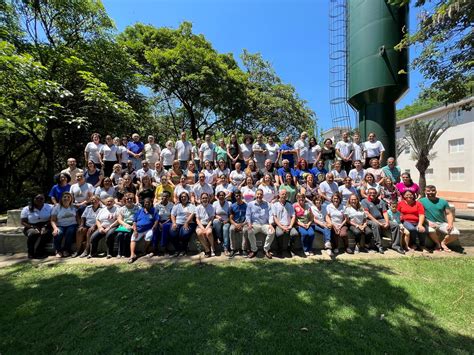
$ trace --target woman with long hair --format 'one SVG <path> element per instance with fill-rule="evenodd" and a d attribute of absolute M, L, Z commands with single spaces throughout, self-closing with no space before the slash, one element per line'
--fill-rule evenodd
<path fill-rule="evenodd" d="M 170 238 L 174 246 L 176 252 L 175 256 L 186 256 L 187 254 L 189 240 L 195 229 L 194 216 L 195 218 L 196 209 L 194 205 L 190 203 L 189 195 L 185 192 L 182 192 L 179 196 L 179 202 L 176 203 L 171 212 L 170 219 L 171 217 L 172 225 L 170 231 Z"/>
<path fill-rule="evenodd" d="M 100 142 L 101 137 L 99 133 L 92 133 L 91 137 L 91 141 L 87 143 L 87 144 L 84 151 L 84 155 L 85 161 L 89 161 L 89 160 L 93 161 L 97 168 L 101 168 L 100 154 L 100 150 L 102 146 Z"/>
<path fill-rule="evenodd" d="M 258 187 L 260 189 L 263 191 L 263 200 L 269 203 L 271 203 L 276 200 L 278 199 L 278 194 L 272 180 L 272 176 L 270 174 L 266 173 L 263 177 L 262 181 Z"/>
<path fill-rule="evenodd" d="M 355 243 L 354 253 L 358 253 L 366 250 L 364 245 L 362 242 L 362 236 L 364 236 L 365 245 L 369 245 L 373 237 L 372 229 L 368 226 L 368 222 L 367 217 L 364 210 L 361 205 L 357 194 L 352 194 L 349 198 L 344 212 L 347 217 L 349 221 L 349 230 L 353 235 L 355 239 Z M 385 252 L 381 246 L 378 251 L 382 254 Z"/>
<path fill-rule="evenodd" d="M 98 169 L 95 164 L 91 159 L 87 163 L 86 169 L 84 169 L 84 177 L 87 183 L 91 184 L 94 188 L 95 188 L 99 187 L 104 177 L 102 170 Z"/>
<path fill-rule="evenodd" d="M 287 192 L 287 198 L 290 203 L 294 203 L 296 199 L 296 195 L 297 191 L 294 181 L 293 177 L 291 173 L 287 173 L 286 172 L 285 177 L 283 184 L 280 185 L 279 190 L 279 191 L 286 190 Z"/>
<path fill-rule="evenodd" d="M 314 233 L 315 231 L 313 227 L 313 220 L 314 218 L 311 213 L 310 204 L 306 202 L 306 198 L 304 194 L 298 193 L 296 197 L 297 201 L 293 205 L 295 211 L 297 226 L 298 231 L 301 237 L 301 242 L 303 246 L 304 253 L 308 256 L 314 254 L 312 245 L 315 237 Z"/>
<path fill-rule="evenodd" d="M 366 173 L 365 177 L 364 178 L 364 182 L 361 187 L 360 192 L 360 194 L 362 198 L 363 199 L 368 197 L 368 191 L 370 188 L 374 188 L 377 192 L 377 194 L 380 194 L 381 187 L 380 186 L 375 180 L 375 179 L 374 175 L 370 173 Z"/>
<path fill-rule="evenodd" d="M 172 169 L 169 170 L 168 174 L 170 178 L 170 181 L 173 186 L 175 186 L 180 183 L 181 177 L 183 176 L 183 172 L 180 167 L 180 163 L 179 160 L 174 160 L 172 164 Z"/>
<path fill-rule="evenodd" d="M 342 199 L 339 193 L 335 193 L 331 198 L 331 203 L 327 207 L 326 221 L 328 228 L 330 228 L 332 232 L 332 238 L 334 249 L 334 253 L 338 254 L 339 250 L 339 237 L 343 240 L 345 250 L 347 254 L 352 254 L 352 250 L 349 248 L 348 237 L 348 219 L 344 213 L 344 207 L 341 203 Z"/>
<path fill-rule="evenodd" d="M 204 248 L 204 257 L 211 257 L 214 253 L 214 242 L 213 229 L 212 227 L 215 214 L 215 210 L 213 206 L 209 203 L 209 196 L 206 192 L 201 195 L 201 203 L 196 209 L 196 234 L 201 244 Z"/>
<path fill-rule="evenodd" d="M 242 160 L 241 155 L 240 146 L 237 140 L 237 138 L 236 134 L 231 134 L 230 138 L 230 142 L 227 146 L 227 154 L 229 166 L 230 166 L 233 171 L 235 168 L 235 164 L 240 161 Z"/>
<path fill-rule="evenodd" d="M 251 176 L 247 176 L 245 182 L 246 180 L 246 185 L 242 186 L 240 190 L 244 199 L 247 204 L 255 199 L 256 189 L 253 180 Z"/>
<path fill-rule="evenodd" d="M 61 173 L 55 176 L 55 184 L 50 191 L 49 196 L 50 197 L 53 204 L 55 205 L 59 204 L 62 198 L 63 193 L 65 192 L 69 192 L 70 190 L 71 184 L 70 186 L 71 177 L 69 174 L 65 173 Z"/>
<path fill-rule="evenodd" d="M 110 177 L 105 177 L 98 188 L 96 188 L 94 194 L 99 197 L 103 202 L 106 198 L 115 196 L 115 188 Z"/>
<path fill-rule="evenodd" d="M 152 183 L 151 177 L 148 175 L 144 175 L 143 177 L 142 175 L 140 186 L 138 191 L 137 194 L 139 202 L 140 205 L 143 206 L 143 202 L 145 198 L 152 198 L 152 202 L 155 196 L 155 192 L 156 188 Z"/>
<path fill-rule="evenodd" d="M 302 158 L 300 158 L 297 163 L 296 168 L 296 174 L 295 174 L 297 181 L 298 185 L 301 186 L 305 183 L 307 175 L 311 175 L 311 174 L 309 166 L 306 160 Z"/>
<path fill-rule="evenodd" d="M 51 214 L 51 223 L 53 231 L 53 240 L 57 257 L 59 258 L 71 255 L 71 249 L 79 222 L 79 217 L 77 214 L 77 210 L 73 204 L 73 197 L 71 193 L 66 191 L 62 195 L 61 199 L 58 204 L 53 207 Z M 64 238 L 64 248 L 62 244 Z"/>
<path fill-rule="evenodd" d="M 187 165 L 187 168 L 185 172 L 183 173 L 186 175 L 187 179 L 187 184 L 191 185 L 195 184 L 198 180 L 199 171 L 197 169 L 194 161 L 192 160 L 190 160 Z"/>
<path fill-rule="evenodd" d="M 80 224 L 76 233 L 76 252 L 71 256 L 74 257 L 80 256 L 81 258 L 89 256 L 90 251 L 90 240 L 92 233 L 97 229 L 96 220 L 98 211 L 103 207 L 99 197 L 95 195 L 91 197 L 90 202 L 91 204 L 87 206 L 82 214 Z"/>
<path fill-rule="evenodd" d="M 305 197 L 308 202 L 312 202 L 313 201 L 315 196 L 319 195 L 318 188 L 317 184 L 315 182 L 314 175 L 310 173 L 306 175 L 306 179 L 304 184 L 301 186 L 300 191 Z"/>
<path fill-rule="evenodd" d="M 416 199 L 420 193 L 420 189 L 418 184 L 414 183 L 411 177 L 411 176 L 408 172 L 404 172 L 401 176 L 402 181 L 401 182 L 396 184 L 396 188 L 397 188 L 401 195 L 403 195 L 406 190 L 411 191 L 414 195 Z"/>
<path fill-rule="evenodd" d="M 323 199 L 320 195 L 315 195 L 313 199 L 313 205 L 311 206 L 311 210 L 313 217 L 313 227 L 315 231 L 321 233 L 323 237 L 324 247 L 329 255 L 332 256 L 331 234 L 331 230 L 328 225 L 324 217 L 322 209 Z"/>
<path fill-rule="evenodd" d="M 327 171 L 331 171 L 332 169 L 332 165 L 335 159 L 336 155 L 336 151 L 334 147 L 333 148 L 333 143 L 332 139 L 328 138 L 324 140 L 323 148 L 322 146 L 320 157 L 324 162 L 324 167 Z"/>

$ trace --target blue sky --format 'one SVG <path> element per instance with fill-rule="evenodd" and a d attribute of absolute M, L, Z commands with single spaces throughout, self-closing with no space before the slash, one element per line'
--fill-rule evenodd
<path fill-rule="evenodd" d="M 309 106 L 317 113 L 319 128 L 327 129 L 332 126 L 330 114 L 329 95 L 329 61 L 328 24 L 329 0 L 102 0 L 109 15 L 114 21 L 120 32 L 127 26 L 139 22 L 159 27 L 163 26 L 175 28 L 183 21 L 193 22 L 193 31 L 204 35 L 218 52 L 232 52 L 237 59 L 244 48 L 253 53 L 260 52 L 265 59 L 271 62 L 276 72 L 284 82 L 292 84 L 296 89 L 300 97 L 308 101 Z M 417 95 L 421 74 L 411 71 L 410 76 L 410 90 L 397 105 L 400 108 L 412 102 Z M 415 11 L 410 12 L 410 28 L 414 29 L 416 17 Z"/>

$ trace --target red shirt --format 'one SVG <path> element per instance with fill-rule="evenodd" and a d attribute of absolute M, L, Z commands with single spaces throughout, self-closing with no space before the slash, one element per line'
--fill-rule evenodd
<path fill-rule="evenodd" d="M 415 224 L 417 224 L 419 220 L 419 215 L 424 215 L 425 213 L 423 205 L 419 202 L 415 201 L 415 205 L 411 206 L 405 201 L 403 200 L 398 203 L 397 209 L 401 214 L 401 219 L 402 221 L 406 221 Z"/>

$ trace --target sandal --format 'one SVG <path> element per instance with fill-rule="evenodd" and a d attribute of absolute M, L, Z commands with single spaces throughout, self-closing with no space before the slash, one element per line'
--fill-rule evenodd
<path fill-rule="evenodd" d="M 137 259 L 137 256 L 134 256 L 129 258 L 128 263 L 130 264 L 134 263 Z"/>

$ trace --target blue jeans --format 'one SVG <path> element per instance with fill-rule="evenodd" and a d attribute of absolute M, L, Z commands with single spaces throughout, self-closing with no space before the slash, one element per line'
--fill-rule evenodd
<path fill-rule="evenodd" d="M 230 223 L 226 223 L 226 224 L 223 223 L 219 220 L 215 219 L 213 222 L 213 229 L 214 233 L 221 242 L 223 242 L 224 248 L 224 250 L 230 250 L 230 240 L 229 235 Z"/>
<path fill-rule="evenodd" d="M 171 225 L 172 227 L 172 223 L 173 222 L 169 221 L 162 224 L 160 226 L 161 236 L 160 245 L 162 248 L 166 248 L 169 240 Z M 158 244 L 158 240 L 155 240 L 153 245 L 156 248 Z"/>
<path fill-rule="evenodd" d="M 417 228 L 417 224 L 414 224 L 410 222 L 405 221 L 404 223 L 403 221 L 403 226 L 409 231 L 410 235 L 410 242 L 412 245 L 416 245 L 416 240 L 418 236 L 419 241 L 419 245 L 420 247 L 424 247 L 425 245 L 426 235 L 427 234 L 418 232 Z"/>
<path fill-rule="evenodd" d="M 190 223 L 188 229 L 186 230 L 183 225 L 178 224 L 176 229 L 170 228 L 169 235 L 176 251 L 179 252 L 187 252 L 189 240 L 194 232 L 197 225 Z"/>
<path fill-rule="evenodd" d="M 331 240 L 331 230 L 327 228 L 324 227 L 324 228 L 318 225 L 314 224 L 313 226 L 315 231 L 318 232 L 322 233 L 324 243 L 332 241 Z"/>
<path fill-rule="evenodd" d="M 313 242 L 315 237 L 314 232 L 314 228 L 315 227 L 311 226 L 307 229 L 303 227 L 299 226 L 298 231 L 301 237 L 301 241 L 305 252 L 308 252 L 312 250 Z"/>
<path fill-rule="evenodd" d="M 68 226 L 64 227 L 58 226 L 58 235 L 53 238 L 54 245 L 56 252 L 63 251 L 71 252 L 71 248 L 72 244 L 75 239 L 76 232 L 77 228 L 77 224 L 75 224 Z M 65 239 L 64 245 L 64 249 L 62 246 L 62 242 L 63 238 Z"/>
<path fill-rule="evenodd" d="M 142 168 L 142 160 L 139 158 L 131 157 L 130 155 L 129 160 L 133 161 L 132 162 L 133 166 L 136 171 Z"/>

